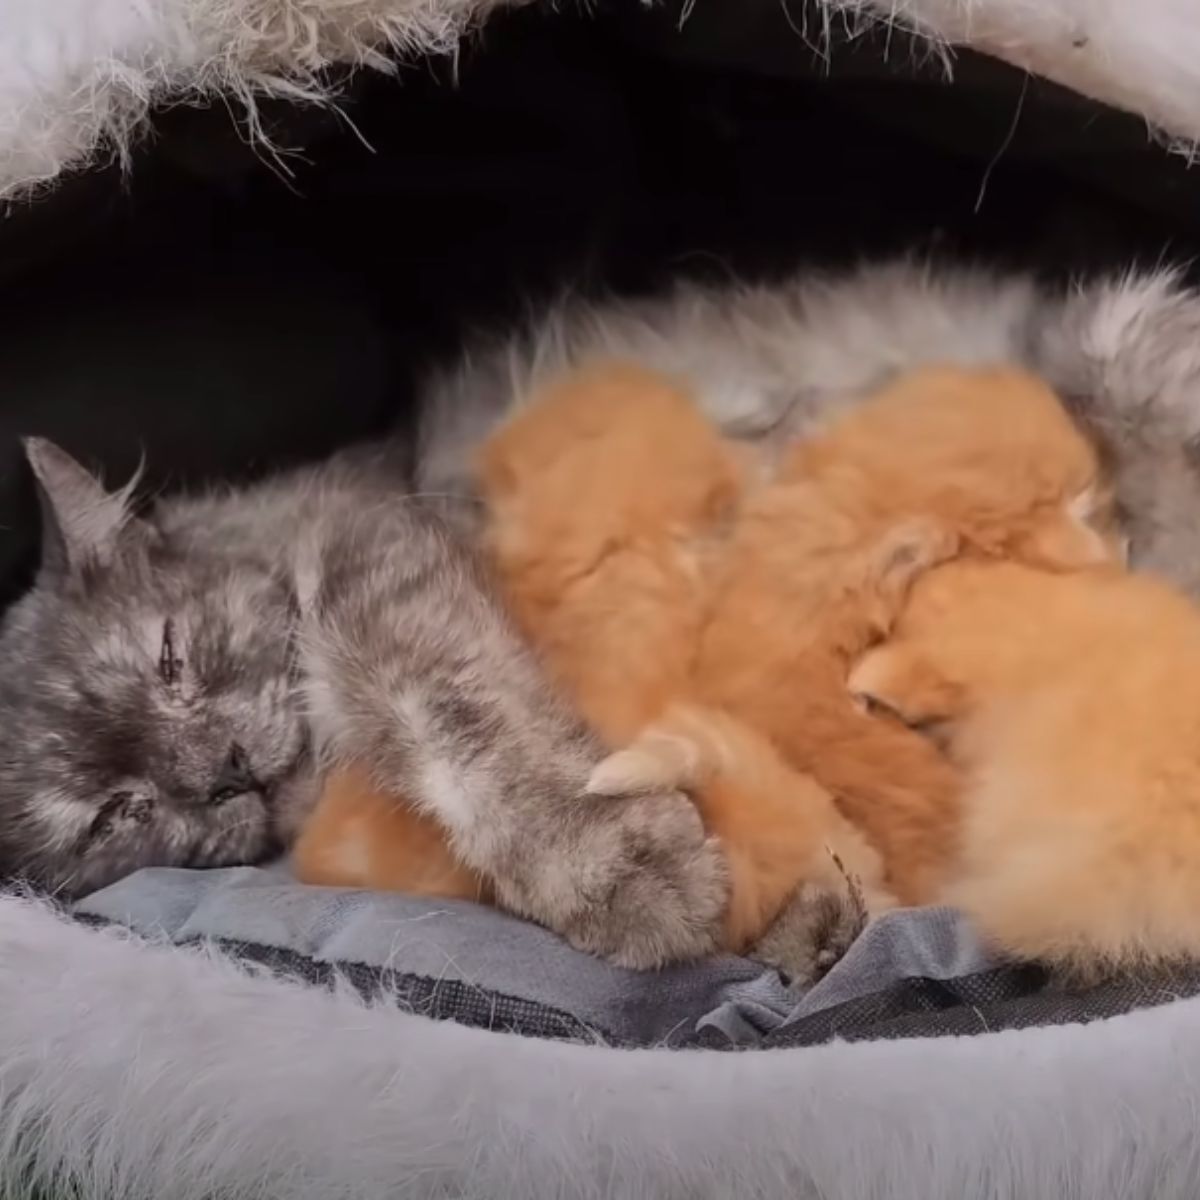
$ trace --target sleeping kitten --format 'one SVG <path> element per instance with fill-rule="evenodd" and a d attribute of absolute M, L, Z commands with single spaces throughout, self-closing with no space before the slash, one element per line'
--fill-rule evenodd
<path fill-rule="evenodd" d="M 477 488 L 486 502 L 487 520 L 483 541 L 518 625 L 604 738 L 616 746 L 628 740 L 687 687 L 705 618 L 710 577 L 752 477 L 738 451 L 697 411 L 691 394 L 666 375 L 618 362 L 576 372 L 547 387 L 536 401 L 503 426 L 481 448 L 477 462 Z"/>
<path fill-rule="evenodd" d="M 267 858 L 292 836 L 316 796 L 315 772 L 322 763 L 354 761 L 440 826 L 462 862 L 491 881 L 498 904 L 557 929 L 579 947 L 640 967 L 706 952 L 716 942 L 726 889 L 722 860 L 689 800 L 678 794 L 637 795 L 609 807 L 584 796 L 584 785 L 604 748 L 545 678 L 494 597 L 489 578 L 474 553 L 429 511 L 403 497 L 394 466 L 383 451 L 353 454 L 240 491 L 163 503 L 143 519 L 130 510 L 132 486 L 111 494 L 61 450 L 36 438 L 26 443 L 44 512 L 43 563 L 35 587 L 5 615 L 0 637 L 0 870 L 66 894 L 78 895 L 148 865 L 209 866 Z"/>
<path fill-rule="evenodd" d="M 1057 576 L 1012 563 L 964 562 L 939 567 L 917 581 L 890 640 L 861 659 L 850 676 L 849 689 L 915 727 L 930 728 L 960 766 L 966 780 L 960 849 L 937 899 L 963 909 L 998 949 L 1020 959 L 1043 960 L 1084 974 L 1200 955 L 1200 609 L 1162 581 L 1110 568 Z"/>

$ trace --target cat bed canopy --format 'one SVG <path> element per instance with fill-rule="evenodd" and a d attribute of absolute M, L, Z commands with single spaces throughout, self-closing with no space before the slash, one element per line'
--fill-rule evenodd
<path fill-rule="evenodd" d="M 67 911 L 21 892 L 0 897 L 0 1191 L 118 1198 L 309 1197 L 605 1198 L 962 1196 L 1165 1197 L 1193 1195 L 1200 1164 L 1193 1116 L 1200 1088 L 1200 974 L 1117 983 L 1076 994 L 1049 990 L 1039 971 L 993 963 L 951 912 L 898 913 L 871 927 L 829 977 L 803 998 L 789 994 L 775 975 L 736 958 L 640 977 L 576 955 L 545 931 L 472 907 L 296 887 L 281 868 L 219 872 L 143 871 Z M 0 25 L 0 192 L 32 210 L 53 203 L 58 177 L 133 148 L 152 110 L 216 95 L 252 112 L 267 97 L 312 100 L 335 96 L 339 64 L 384 70 L 428 51 L 446 51 L 499 6 L 494 0 L 65 0 L 10 0 Z M 909 0 L 905 5 L 825 0 L 790 16 L 810 37 L 894 19 L 941 47 L 970 46 L 1142 118 L 1177 149 L 1200 139 L 1200 27 L 1170 0 L 1149 0 L 1129 12 L 1067 0 Z M 1031 285 L 1021 281 L 996 293 L 1015 315 L 985 352 L 1033 359 L 1061 387 L 1123 387 L 1172 407 L 1180 441 L 1196 437 L 1191 332 L 1200 322 L 1200 300 L 1161 272 L 1083 289 L 1040 342 L 1022 322 Z M 896 296 L 927 287 L 921 272 L 896 267 Z M 947 329 L 964 311 L 952 286 L 940 298 Z M 698 0 L 689 20 L 711 20 L 714 0 Z M 1145 341 L 1152 329 L 1174 330 L 1175 343 Z M 425 464 L 429 486 L 442 486 L 437 459 Z M 354 341 L 355 362 L 375 361 Z"/>
<path fill-rule="evenodd" d="M 14 0 L 6 6 L 0 52 L 0 196 L 30 188 L 107 152 L 124 152 L 153 105 L 224 94 L 252 108 L 258 97 L 318 98 L 328 93 L 321 71 L 334 64 L 361 64 L 388 70 L 395 56 L 452 50 L 461 33 L 504 4 L 503 0 L 168 0 L 155 4 L 130 4 L 120 0 L 77 0 L 49 5 L 37 0 Z M 1168 0 L 1144 0 L 1135 16 L 1116 7 L 1059 0 L 1030 4 L 1009 0 L 821 0 L 811 7 L 812 38 L 819 40 L 835 21 L 894 21 L 945 47 L 970 46 L 1134 114 L 1187 148 L 1200 139 L 1200 34 L 1186 8 Z"/>

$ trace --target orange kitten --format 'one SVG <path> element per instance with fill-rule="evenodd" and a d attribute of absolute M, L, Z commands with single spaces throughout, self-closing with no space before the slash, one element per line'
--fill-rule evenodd
<path fill-rule="evenodd" d="M 895 901 L 883 885 L 884 863 L 878 851 L 839 811 L 831 795 L 810 776 L 791 767 L 772 742 L 737 717 L 700 703 L 675 703 L 626 750 L 610 756 L 593 774 L 588 788 L 599 798 L 620 792 L 624 786 L 649 786 L 661 778 L 667 788 L 683 788 L 692 794 L 708 829 L 720 839 L 729 865 L 730 897 L 725 926 L 725 945 L 736 952 L 752 948 L 805 884 L 822 894 L 838 896 L 841 906 L 862 900 L 871 914 L 892 906 Z M 808 974 L 812 963 L 786 949 L 776 960 L 791 975 Z M 861 896 L 850 893 L 850 880 Z"/>
<path fill-rule="evenodd" d="M 551 385 L 483 445 L 478 462 L 477 485 L 488 506 L 487 546 L 519 626 L 598 732 L 615 746 L 624 743 L 685 689 L 699 641 L 710 565 L 744 490 L 748 464 L 699 412 L 687 390 L 659 373 L 618 363 L 582 370 Z"/>
<path fill-rule="evenodd" d="M 932 725 L 965 775 L 961 848 L 938 899 L 963 909 L 998 948 L 1018 958 L 1042 960 L 1088 971 L 1200 955 L 1200 609 L 1161 581 L 1108 568 L 1060 576 L 1013 564 L 964 562 L 939 567 L 917 582 L 890 641 L 867 654 L 852 671 L 849 687 L 915 725 Z"/>
<path fill-rule="evenodd" d="M 720 568 L 693 678 L 693 694 L 767 736 L 794 768 L 811 773 L 885 858 L 887 886 L 906 904 L 931 901 L 957 848 L 959 781 L 957 773 L 930 742 L 860 711 L 843 686 L 851 662 L 887 631 L 913 575 L 956 552 L 1003 556 L 1063 569 L 1109 559 L 1118 551 L 1103 531 L 1106 516 L 1096 456 L 1048 387 L 1023 371 L 932 368 L 908 374 L 836 421 L 824 433 L 793 449 L 774 484 L 748 497 Z M 599 769 L 604 791 L 637 782 L 639 772 L 669 785 L 671 763 L 656 771 L 647 751 L 687 744 L 689 734 L 670 713 L 643 741 Z"/>

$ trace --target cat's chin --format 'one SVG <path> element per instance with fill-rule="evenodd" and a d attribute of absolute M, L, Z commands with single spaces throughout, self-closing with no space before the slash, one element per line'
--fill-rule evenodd
<path fill-rule="evenodd" d="M 320 777 L 310 762 L 305 762 L 294 769 L 274 786 L 269 804 L 273 833 L 285 852 L 291 848 L 316 804 L 320 794 Z"/>

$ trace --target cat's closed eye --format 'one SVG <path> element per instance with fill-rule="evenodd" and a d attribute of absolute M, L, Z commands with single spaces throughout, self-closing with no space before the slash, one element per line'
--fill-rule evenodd
<path fill-rule="evenodd" d="M 164 621 L 159 660 L 159 673 L 162 680 L 166 685 L 171 686 L 175 685 L 181 677 L 184 665 L 182 658 L 176 652 L 173 622 L 168 618 Z"/>
<path fill-rule="evenodd" d="M 112 833 L 119 816 L 119 812 L 122 802 L 119 798 L 123 793 L 118 793 L 102 805 L 99 811 L 89 826 L 87 837 L 90 842 L 100 841 L 106 838 Z"/>
<path fill-rule="evenodd" d="M 130 821 L 142 826 L 150 821 L 153 804 L 148 796 L 130 789 L 122 789 L 112 793 L 100 808 L 88 829 L 88 840 L 92 842 L 100 841 L 110 836 L 120 822 Z"/>

